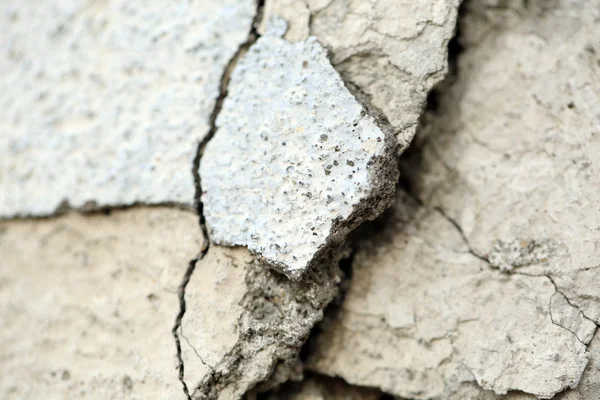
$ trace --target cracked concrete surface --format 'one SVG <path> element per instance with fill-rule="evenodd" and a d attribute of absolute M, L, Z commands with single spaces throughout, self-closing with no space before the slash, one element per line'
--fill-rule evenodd
<path fill-rule="evenodd" d="M 184 396 L 177 378 L 176 369 L 177 363 L 171 330 L 174 313 L 178 306 L 177 287 L 184 272 L 187 261 L 195 257 L 204 240 L 197 223 L 197 216 L 192 212 L 160 207 L 114 211 L 110 215 L 96 214 L 84 216 L 72 213 L 54 219 L 9 221 L 0 222 L 0 327 L 0 399 L 146 399 L 183 400 Z"/>
<path fill-rule="evenodd" d="M 245 247 L 232 248 L 212 246 L 206 256 L 196 264 L 196 268 L 186 289 L 186 304 L 188 309 L 182 321 L 181 329 L 185 338 L 182 344 L 182 355 L 185 366 L 185 380 L 193 399 L 238 399 L 250 389 L 265 390 L 288 379 L 292 375 L 296 374 L 298 353 L 313 326 L 321 320 L 324 308 L 337 293 L 337 285 L 341 278 L 335 260 L 308 272 L 302 281 L 294 282 L 279 273 L 263 268 Z"/>
<path fill-rule="evenodd" d="M 0 217 L 53 216 L 0 222 L 0 398 L 252 399 L 267 390 L 266 399 L 374 399 L 389 396 L 445 400 L 600 400 L 600 243 L 599 182 L 600 128 L 600 2 L 596 0 L 471 0 L 463 8 L 456 75 L 439 85 L 424 115 L 425 98 L 447 73 L 448 43 L 454 31 L 460 0 L 375 1 L 345 0 L 267 0 L 264 9 L 251 0 L 152 2 L 44 0 L 35 6 L 11 0 L 0 5 L 0 73 Z M 341 240 L 357 223 L 378 215 L 390 199 L 396 179 L 391 148 L 402 152 L 411 141 L 419 120 L 422 129 L 401 167 L 406 179 L 393 209 L 354 237 L 349 279 L 337 266 L 350 247 Z M 297 185 L 278 217 L 258 205 L 287 191 L 285 178 Z M 135 207 L 102 213 L 52 215 L 68 207 L 85 209 L 159 202 L 161 207 Z M 290 23 L 287 32 L 280 22 L 256 44 L 252 23 L 279 15 Z M 216 242 L 246 245 L 250 248 L 213 246 L 203 239 L 204 211 Z M 319 330 L 312 330 L 340 288 L 344 290 Z M 176 208 L 193 206 L 200 182 L 204 191 L 199 214 Z M 266 259 L 297 280 L 263 267 Z M 311 332 L 314 336 L 299 358 L 300 349 Z M 342 198 L 353 191 L 359 206 Z M 203 157 L 202 182 L 198 181 L 198 162 Z M 348 382 L 319 375 L 313 372 L 340 376 Z M 172 324 L 179 310 L 182 324 Z M 188 391 L 183 393 L 178 371 Z"/>
<path fill-rule="evenodd" d="M 0 217 L 49 215 L 66 205 L 77 209 L 140 203 L 175 203 L 193 206 L 195 188 L 191 170 L 199 143 L 209 130 L 209 119 L 219 92 L 221 76 L 229 60 L 246 39 L 255 11 L 254 0 L 205 0 L 198 2 L 127 1 L 123 0 L 91 1 L 43 0 L 33 5 L 19 0 L 8 0 L 0 6 L 0 139 Z"/>
<path fill-rule="evenodd" d="M 403 168 L 413 192 L 424 205 L 406 206 L 413 201 L 402 196 L 386 231 L 359 245 L 352 284 L 340 313 L 318 338 L 316 349 L 309 360 L 311 369 L 340 376 L 354 384 L 377 386 L 391 393 L 411 398 L 438 399 L 495 396 L 463 382 L 475 381 L 479 387 L 501 394 L 517 390 L 548 399 L 569 388 L 582 387 L 557 396 L 596 399 L 599 393 L 585 388 L 596 385 L 597 363 L 593 358 L 584 374 L 590 356 L 586 348 L 599 321 L 598 251 L 600 226 L 598 176 L 594 171 L 600 152 L 598 136 L 600 122 L 597 37 L 600 2 L 495 2 L 468 2 L 462 23 L 461 42 L 465 49 L 458 58 L 458 75 L 439 90 L 439 105 L 424 116 L 422 133 Z M 458 395 L 464 389 L 473 393 Z"/>
<path fill-rule="evenodd" d="M 465 383 L 475 381 L 483 388 L 502 394 L 510 390 L 519 390 L 535 394 L 541 398 L 550 398 L 566 388 L 576 386 L 588 361 L 585 345 L 571 330 L 577 330 L 589 342 L 596 326 L 582 318 L 579 311 L 566 302 L 555 301 L 556 288 L 548 278 L 505 274 L 493 269 L 484 261 L 471 254 L 460 233 L 438 210 L 420 206 L 400 189 L 394 210 L 381 218 L 386 227 L 370 239 L 360 243 L 353 264 L 353 278 L 339 313 L 318 338 L 316 346 L 309 359 L 309 367 L 319 372 L 342 377 L 352 384 L 380 387 L 383 391 L 407 398 L 426 399 L 449 399 Z M 550 317 L 550 306 L 555 310 L 556 317 Z"/>
<path fill-rule="evenodd" d="M 272 16 L 279 16 L 291 22 L 285 38 L 292 41 L 304 40 L 310 35 L 317 37 L 320 42 L 331 51 L 332 63 L 348 85 L 353 87 L 369 105 L 369 111 L 388 120 L 397 139 L 399 152 L 407 148 L 413 137 L 428 94 L 432 88 L 444 78 L 447 72 L 448 41 L 453 37 L 460 0 L 429 0 L 407 1 L 381 0 L 374 1 L 352 0 L 267 0 L 265 6 L 265 20 Z"/>
<path fill-rule="evenodd" d="M 423 134 L 416 145 L 423 150 L 402 168 L 413 184 L 415 193 L 426 204 L 439 207 L 460 226 L 472 250 L 477 254 L 488 258 L 495 267 L 517 273 L 551 277 L 560 292 L 588 318 L 600 324 L 599 280 L 600 186 L 600 87 L 599 70 L 600 1 L 532 1 L 527 8 L 516 2 L 506 2 L 506 7 L 491 7 L 492 2 L 472 2 L 462 22 L 464 51 L 458 61 L 459 78 L 443 92 L 437 112 L 425 115 Z"/>
<path fill-rule="evenodd" d="M 398 174 L 394 150 L 395 146 L 347 89 L 327 58 L 324 48 L 313 38 L 292 44 L 280 38 L 286 27 L 284 20 L 272 19 L 271 29 L 253 45 L 238 63 L 232 74 L 227 96 L 216 122 L 217 132 L 206 147 L 200 163 L 204 211 L 211 238 L 217 244 L 246 246 L 271 265 L 295 279 L 320 259 L 323 253 L 342 243 L 348 232 L 366 219 L 373 219 L 391 203 Z"/>

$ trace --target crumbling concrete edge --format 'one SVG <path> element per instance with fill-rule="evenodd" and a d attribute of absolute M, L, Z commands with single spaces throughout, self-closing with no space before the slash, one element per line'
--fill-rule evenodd
<path fill-rule="evenodd" d="M 201 198 L 202 191 L 201 180 L 199 173 L 199 166 L 201 158 L 208 143 L 216 133 L 216 120 L 227 94 L 227 90 L 231 74 L 238 61 L 259 37 L 256 28 L 260 22 L 264 0 L 254 0 L 256 7 L 255 15 L 251 24 L 247 39 L 240 45 L 225 67 L 219 83 L 219 92 L 213 109 L 211 113 L 209 122 L 210 128 L 208 132 L 199 143 L 192 166 L 192 173 L 195 188 L 194 203 L 199 219 L 199 223 L 204 239 L 203 246 L 198 256 L 190 261 L 178 289 L 179 309 L 172 330 L 172 334 L 175 342 L 178 371 L 178 378 L 181 383 L 184 394 L 188 400 L 193 400 L 185 381 L 185 368 L 182 355 L 181 338 L 184 338 L 181 323 L 186 311 L 185 290 L 195 269 L 196 263 L 204 258 L 210 249 L 211 242 L 203 211 L 204 207 Z"/>

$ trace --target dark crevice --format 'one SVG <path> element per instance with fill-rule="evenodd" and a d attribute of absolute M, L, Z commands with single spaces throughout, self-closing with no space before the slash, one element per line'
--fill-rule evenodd
<path fill-rule="evenodd" d="M 352 267 L 355 255 L 355 249 L 352 249 L 347 256 L 341 259 L 338 264 L 342 274 L 340 283 L 338 287 L 339 289 L 337 296 L 328 304 L 323 311 L 323 320 L 311 329 L 310 333 L 299 353 L 299 358 L 302 363 L 305 363 L 314 349 L 316 339 L 323 330 L 323 325 L 335 319 L 337 315 L 340 311 L 346 294 L 349 288 L 352 276 Z"/>
<path fill-rule="evenodd" d="M 276 389 L 269 392 L 260 393 L 256 396 L 255 400 L 264 400 L 268 399 L 281 400 L 296 399 L 297 395 L 303 393 L 305 381 L 314 381 L 322 390 L 320 394 L 326 398 L 349 398 L 348 395 L 354 391 L 350 398 L 359 398 L 363 396 L 376 398 L 379 400 L 392 400 L 394 397 L 384 392 L 379 388 L 352 384 L 339 377 L 333 377 L 314 372 L 309 371 L 305 373 L 304 380 L 299 382 L 295 381 L 288 381 Z"/>
<path fill-rule="evenodd" d="M 204 237 L 203 245 L 198 257 L 190 261 L 182 281 L 178 287 L 179 309 L 172 331 L 175 340 L 178 365 L 178 376 L 187 399 L 192 400 L 191 395 L 185 380 L 185 369 L 182 355 L 180 335 L 187 341 L 183 335 L 182 326 L 182 320 L 186 312 L 185 291 L 197 262 L 205 257 L 210 247 L 210 237 L 204 214 L 204 206 L 201 199 L 202 193 L 201 178 L 199 174 L 200 161 L 208 143 L 214 136 L 217 130 L 216 121 L 228 92 L 228 87 L 233 69 L 241 57 L 246 53 L 248 49 L 259 37 L 257 30 L 262 14 L 262 9 L 264 5 L 264 0 L 257 0 L 256 5 L 256 10 L 247 39 L 239 47 L 227 64 L 221 77 L 219 87 L 219 93 L 209 119 L 210 128 L 207 134 L 199 143 L 192 167 L 192 174 L 195 185 L 195 192 L 194 201 L 199 220 L 199 224 Z M 204 362 L 194 347 L 190 344 L 202 362 L 213 371 L 212 367 Z"/>
<path fill-rule="evenodd" d="M 458 12 L 455 33 L 451 40 L 448 43 L 448 72 L 445 78 L 428 93 L 425 109 L 425 113 L 439 114 L 440 108 L 440 97 L 449 84 L 458 78 L 459 74 L 458 61 L 464 50 L 464 46 L 462 43 L 463 31 L 461 27 L 461 23 L 468 10 L 468 4 L 470 0 L 464 0 L 459 7 Z"/>
<path fill-rule="evenodd" d="M 192 172 L 195 184 L 195 203 L 200 220 L 200 225 L 205 236 L 209 241 L 209 234 L 207 229 L 203 212 L 203 204 L 201 200 L 202 192 L 201 179 L 199 172 L 200 161 L 203 155 L 208 142 L 213 138 L 217 130 L 216 120 L 222 108 L 224 101 L 228 94 L 228 87 L 232 72 L 239 59 L 246 53 L 249 48 L 260 36 L 257 31 L 262 13 L 262 9 L 264 5 L 264 0 L 257 1 L 257 8 L 248 37 L 245 42 L 241 44 L 236 52 L 226 66 L 220 81 L 219 89 L 220 91 L 209 119 L 210 123 L 210 128 L 208 132 L 200 142 L 197 151 L 196 156 L 193 162 Z"/>
<path fill-rule="evenodd" d="M 172 332 L 175 340 L 178 364 L 178 377 L 183 386 L 183 390 L 188 400 L 192 400 L 187 386 L 184 379 L 184 365 L 182 356 L 181 345 L 179 334 L 179 331 L 183 317 L 186 311 L 185 293 L 185 289 L 195 268 L 196 262 L 204 257 L 204 256 L 208 250 L 209 245 L 204 245 L 201 253 L 199 257 L 190 261 L 183 279 L 178 288 L 179 307 L 179 312 L 176 317 Z"/>
<path fill-rule="evenodd" d="M 195 208 L 193 206 L 175 202 L 146 203 L 138 201 L 127 204 L 105 205 L 100 205 L 93 201 L 87 203 L 81 207 L 73 207 L 65 199 L 52 213 L 37 215 L 25 214 L 9 216 L 0 216 L 0 221 L 7 221 L 11 220 L 18 221 L 41 221 L 48 220 L 64 216 L 71 213 L 75 213 L 87 216 L 102 215 L 109 216 L 116 211 L 123 211 L 134 208 L 159 208 L 164 207 L 186 211 L 194 212 Z"/>

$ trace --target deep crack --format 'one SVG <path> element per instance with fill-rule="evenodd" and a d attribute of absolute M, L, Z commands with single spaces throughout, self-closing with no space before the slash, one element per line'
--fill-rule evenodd
<path fill-rule="evenodd" d="M 210 237 L 203 211 L 204 207 L 201 199 L 202 193 L 201 178 L 199 172 L 200 161 L 207 145 L 217 131 L 216 120 L 221 110 L 224 101 L 228 93 L 227 90 L 232 72 L 238 61 L 258 38 L 257 28 L 260 22 L 264 0 L 257 0 L 256 5 L 256 11 L 246 41 L 240 45 L 234 55 L 228 62 L 221 77 L 219 87 L 219 93 L 209 120 L 210 128 L 208 132 L 200 142 L 192 166 L 192 174 L 195 185 L 195 194 L 194 199 L 199 219 L 199 223 L 204 239 L 201 251 L 197 258 L 190 261 L 182 281 L 178 287 L 179 309 L 172 332 L 175 341 L 178 364 L 178 377 L 188 400 L 192 400 L 188 387 L 185 381 L 184 366 L 182 355 L 180 335 L 187 341 L 183 335 L 182 320 L 186 312 L 185 291 L 195 269 L 196 263 L 204 258 L 210 249 Z M 190 344 L 202 362 L 215 372 L 212 367 L 204 362 L 194 347 Z"/>

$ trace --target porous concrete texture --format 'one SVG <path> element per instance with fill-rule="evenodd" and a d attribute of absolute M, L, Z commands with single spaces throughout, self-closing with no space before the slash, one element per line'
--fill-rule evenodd
<path fill-rule="evenodd" d="M 560 296 L 549 278 L 505 274 L 493 268 L 470 252 L 458 229 L 437 210 L 420 206 L 401 190 L 393 211 L 382 216 L 380 232 L 368 240 L 361 241 L 354 259 L 352 281 L 336 319 L 326 325 L 309 360 L 310 367 L 319 372 L 341 377 L 353 384 L 378 387 L 386 392 L 407 398 L 422 399 L 451 399 L 464 383 L 475 382 L 483 388 L 501 394 L 516 390 L 534 394 L 540 398 L 550 398 L 564 389 L 577 386 L 588 360 L 585 344 L 591 340 L 596 326 L 566 301 L 555 301 L 555 295 Z"/>
<path fill-rule="evenodd" d="M 315 36 L 331 53 L 331 61 L 346 83 L 370 105 L 370 111 L 381 116 L 391 124 L 399 146 L 398 150 L 403 151 L 409 144 L 413 137 L 428 94 L 432 88 L 444 78 L 447 72 L 448 44 L 454 33 L 460 0 L 420 0 L 412 1 L 378 0 L 371 1 L 357 0 L 266 0 L 264 21 L 273 16 L 279 16 L 289 21 L 290 27 L 285 38 L 292 41 L 304 40 L 310 35 Z"/>
<path fill-rule="evenodd" d="M 85 216 L 71 213 L 54 219 L 9 221 L 0 222 L 0 334 L 0 399 L 142 399 L 185 400 L 177 374 L 177 357 L 171 330 L 176 312 L 179 307 L 177 289 L 189 260 L 194 258 L 202 246 L 203 240 L 195 213 L 162 207 L 158 208 L 139 208 Z"/>
<path fill-rule="evenodd" d="M 239 62 L 232 74 L 227 96 L 216 122 L 217 132 L 207 146 L 200 163 L 204 210 L 211 238 L 217 244 L 246 246 L 268 263 L 296 280 L 328 250 L 342 242 L 349 231 L 365 220 L 375 218 L 392 201 L 397 174 L 393 141 L 380 128 L 348 90 L 330 63 L 322 46 L 313 37 L 293 44 L 279 37 L 285 30 L 285 21 L 273 18 L 270 30 L 256 42 Z"/>
<path fill-rule="evenodd" d="M 193 399 L 239 399 L 250 389 L 264 391 L 287 380 L 292 375 L 297 375 L 297 360 L 300 349 L 314 325 L 322 319 L 324 307 L 336 296 L 341 274 L 335 262 L 319 266 L 306 274 L 302 281 L 295 282 L 276 272 L 262 267 L 245 247 L 230 248 L 212 245 L 207 255 L 197 263 L 194 273 L 186 289 L 186 310 L 181 327 L 183 333 L 182 356 L 185 367 L 185 379 Z"/>
<path fill-rule="evenodd" d="M 129 0 L 86 1 L 42 0 L 34 3 L 18 0 L 6 0 L 0 6 L 0 196 L 0 217 L 51 214 L 65 205 L 75 208 L 143 203 L 176 203 L 193 206 L 195 189 L 192 171 L 199 143 L 210 129 L 210 116 L 214 108 L 225 67 L 238 48 L 247 38 L 256 7 L 254 0 L 149 1 Z"/>
<path fill-rule="evenodd" d="M 425 204 L 441 208 L 460 228 L 473 252 L 488 259 L 494 267 L 517 274 L 549 277 L 570 303 L 580 309 L 587 318 L 600 324 L 600 251 L 600 189 L 600 88 L 599 71 L 600 1 L 532 1 L 527 6 L 517 1 L 506 2 L 506 7 L 494 7 L 492 2 L 470 2 L 462 23 L 462 43 L 465 48 L 458 61 L 458 78 L 440 94 L 438 110 L 425 116 L 423 134 L 416 145 L 420 148 L 404 167 L 417 195 Z"/>

